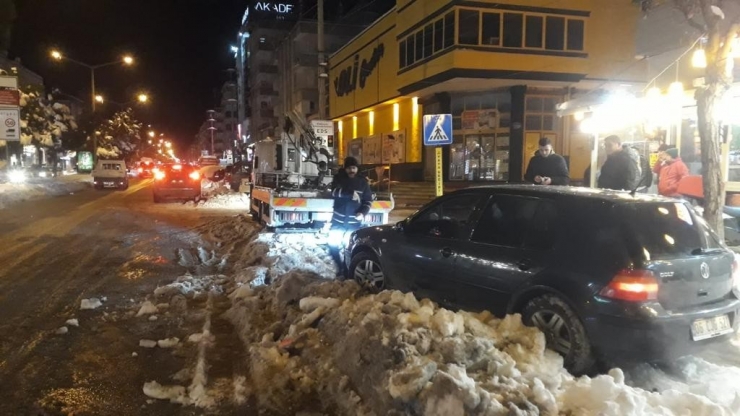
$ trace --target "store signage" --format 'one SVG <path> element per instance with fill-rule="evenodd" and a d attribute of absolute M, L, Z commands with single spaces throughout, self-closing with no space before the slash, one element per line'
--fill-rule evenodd
<path fill-rule="evenodd" d="M 377 66 L 380 60 L 384 55 L 384 45 L 382 43 L 375 47 L 369 60 L 363 59 L 361 63 L 359 62 L 360 54 L 355 55 L 353 64 L 342 70 L 334 81 L 335 92 L 339 97 L 347 95 L 356 90 L 358 82 L 360 89 L 364 89 L 367 80 L 370 76 Z"/>
<path fill-rule="evenodd" d="M 20 93 L 18 89 L 10 87 L 0 87 L 0 106 L 20 106 Z"/>
<path fill-rule="evenodd" d="M 290 4 L 283 3 L 263 2 L 257 2 L 255 9 L 261 12 L 274 12 L 280 14 L 286 14 L 290 13 L 293 9 L 294 5 Z"/>

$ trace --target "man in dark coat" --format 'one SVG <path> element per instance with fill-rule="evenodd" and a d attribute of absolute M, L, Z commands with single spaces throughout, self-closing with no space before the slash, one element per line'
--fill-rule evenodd
<path fill-rule="evenodd" d="M 613 135 L 604 139 L 604 143 L 608 157 L 602 167 L 598 182 L 598 187 L 603 189 L 622 190 L 633 190 L 635 184 L 639 177 L 638 170 L 638 166 L 631 155 L 622 147 L 621 142 L 618 136 Z"/>
<path fill-rule="evenodd" d="M 352 231 L 360 228 L 372 205 L 372 193 L 369 185 L 367 179 L 358 174 L 358 165 L 357 160 L 353 157 L 347 157 L 344 162 L 343 170 L 336 175 L 332 184 L 332 195 L 334 199 L 334 210 L 331 229 L 335 230 Z"/>
<path fill-rule="evenodd" d="M 568 185 L 570 181 L 568 168 L 564 158 L 553 151 L 551 139 L 547 138 L 542 138 L 539 142 L 539 149 L 530 161 L 524 177 L 524 179 L 528 182 L 540 185 Z"/>

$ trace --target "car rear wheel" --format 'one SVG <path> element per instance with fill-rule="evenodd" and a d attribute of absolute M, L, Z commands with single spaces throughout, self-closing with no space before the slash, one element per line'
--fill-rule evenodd
<path fill-rule="evenodd" d="M 573 309 L 560 297 L 552 295 L 547 295 L 531 300 L 522 311 L 523 321 L 526 325 L 537 327 L 544 333 L 547 343 L 547 347 L 563 356 L 564 360 L 564 366 L 572 373 L 578 375 L 586 373 L 593 367 L 594 361 L 590 343 L 583 325 Z"/>
<path fill-rule="evenodd" d="M 353 257 L 348 269 L 349 275 L 357 281 L 363 287 L 374 292 L 385 290 L 386 280 L 385 274 L 379 260 L 374 253 L 364 252 L 360 252 Z"/>

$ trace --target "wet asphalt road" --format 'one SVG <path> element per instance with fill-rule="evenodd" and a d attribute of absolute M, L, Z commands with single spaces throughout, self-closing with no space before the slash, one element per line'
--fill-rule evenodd
<path fill-rule="evenodd" d="M 139 338 L 160 339 L 197 332 L 202 323 L 175 316 L 152 322 L 131 316 L 131 312 L 159 284 L 168 283 L 186 271 L 177 261 L 177 249 L 192 249 L 199 245 L 199 237 L 192 229 L 209 220 L 209 215 L 194 209 L 177 209 L 153 204 L 149 181 L 134 182 L 126 192 L 84 190 L 78 194 L 20 203 L 0 211 L 0 415 L 149 415 L 203 414 L 200 410 L 147 399 L 142 392 L 144 382 L 157 379 L 161 384 L 172 383 L 168 376 L 183 368 L 190 359 L 187 352 L 175 353 L 169 350 L 138 348 Z M 108 297 L 103 307 L 92 311 L 79 311 L 81 298 Z M 71 318 L 79 318 L 80 328 L 70 327 L 67 335 L 55 335 L 54 331 Z M 224 363 L 235 357 L 223 357 Z"/>

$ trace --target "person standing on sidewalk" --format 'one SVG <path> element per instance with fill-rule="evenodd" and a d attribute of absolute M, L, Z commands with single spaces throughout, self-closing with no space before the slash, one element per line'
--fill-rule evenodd
<path fill-rule="evenodd" d="M 598 181 L 598 187 L 602 189 L 623 190 L 633 190 L 639 178 L 638 164 L 628 152 L 622 147 L 620 137 L 613 135 L 604 139 L 604 145 L 606 149 L 607 159 L 603 165 L 601 171 Z"/>
<path fill-rule="evenodd" d="M 678 148 L 669 148 L 664 153 L 664 157 L 663 158 L 664 164 L 660 171 L 658 186 L 658 191 L 660 195 L 671 197 L 681 197 L 678 193 L 678 188 L 680 180 L 689 174 L 688 168 L 678 155 Z"/>
<path fill-rule="evenodd" d="M 528 182 L 540 185 L 568 185 L 570 181 L 568 168 L 564 158 L 560 155 L 554 153 L 551 140 L 547 138 L 543 138 L 539 140 L 539 149 L 530 161 L 525 174 L 524 179 Z"/>

